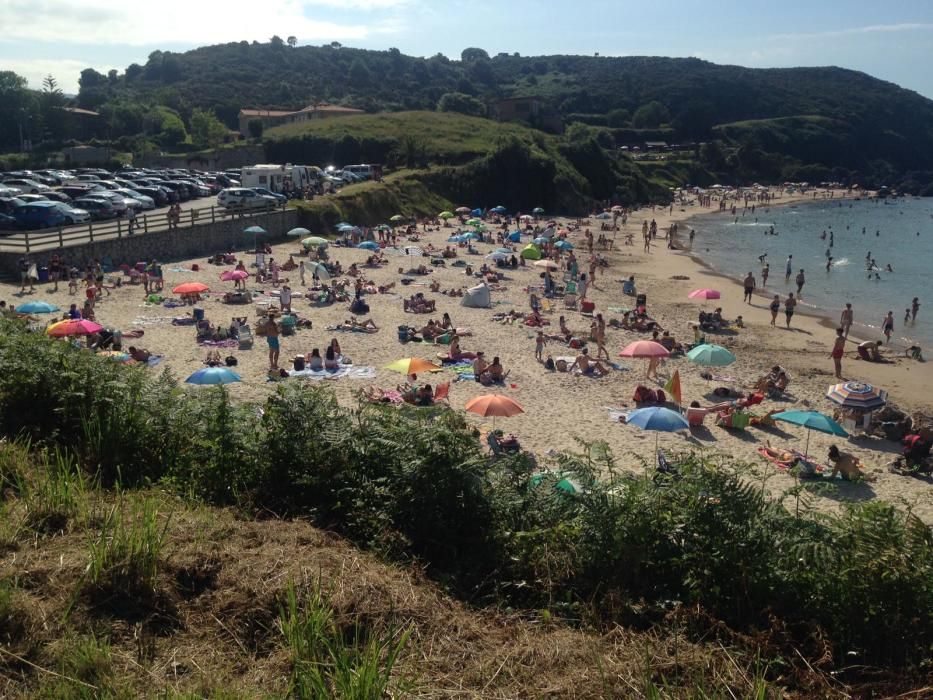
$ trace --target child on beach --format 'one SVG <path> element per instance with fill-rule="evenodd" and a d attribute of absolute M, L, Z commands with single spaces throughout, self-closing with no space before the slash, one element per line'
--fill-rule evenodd
<path fill-rule="evenodd" d="M 541 362 L 542 360 L 544 347 L 545 347 L 547 343 L 547 339 L 544 335 L 543 331 L 538 331 L 536 338 L 535 357 L 537 361 Z"/>

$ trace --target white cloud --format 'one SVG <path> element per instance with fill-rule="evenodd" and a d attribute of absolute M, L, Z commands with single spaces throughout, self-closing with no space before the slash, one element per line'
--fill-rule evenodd
<path fill-rule="evenodd" d="M 79 88 L 78 81 L 81 71 L 88 67 L 92 67 L 105 74 L 115 66 L 89 66 L 87 61 L 67 58 L 61 59 L 47 59 L 43 58 L 29 59 L 14 59 L 6 58 L 2 61 L 4 70 L 11 70 L 28 79 L 30 88 L 41 89 L 43 80 L 48 74 L 54 76 L 60 88 L 67 94 L 77 94 Z"/>
<path fill-rule="evenodd" d="M 127 0 L 117 3 L 100 0 L 0 0 L 0 24 L 6 37 L 41 42 L 143 46 L 169 43 L 199 45 L 229 41 L 250 40 L 266 41 L 273 35 L 298 37 L 300 42 L 361 40 L 373 35 L 397 31 L 399 25 L 391 21 L 373 25 L 364 23 L 344 24 L 314 18 L 316 8 L 327 7 L 360 11 L 389 9 L 405 4 L 410 0 L 277 0 L 260 4 L 252 0 L 225 0 L 221 2 L 199 2 L 195 0 Z"/>
<path fill-rule="evenodd" d="M 828 38 L 872 34 L 895 33 L 919 31 L 933 31 L 933 23 L 897 23 L 884 25 L 873 25 L 815 32 L 793 33 L 770 35 L 768 40 L 795 40 L 821 38 Z"/>

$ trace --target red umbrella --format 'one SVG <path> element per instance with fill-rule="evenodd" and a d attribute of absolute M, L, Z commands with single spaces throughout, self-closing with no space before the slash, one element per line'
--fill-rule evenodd
<path fill-rule="evenodd" d="M 690 299 L 719 299 L 721 296 L 720 292 L 716 290 L 707 288 L 693 290 L 688 296 Z"/>
<path fill-rule="evenodd" d="M 509 417 L 525 412 L 519 404 L 509 397 L 501 395 L 484 395 L 470 400 L 465 406 L 465 410 L 479 415 L 484 417 L 495 416 L 500 416 Z"/>
<path fill-rule="evenodd" d="M 74 319 L 61 321 L 48 327 L 46 331 L 49 336 L 56 337 L 61 337 L 77 335 L 89 335 L 100 332 L 104 327 L 96 323 L 85 319 Z"/>
<path fill-rule="evenodd" d="M 178 294 L 193 294 L 202 293 L 208 291 L 209 289 L 208 285 L 198 282 L 190 282 L 188 283 L 184 283 L 173 288 L 173 293 Z"/>
<path fill-rule="evenodd" d="M 670 352 L 663 346 L 657 342 L 651 341 L 640 340 L 629 344 L 620 353 L 620 357 L 639 358 L 665 358 L 670 356 Z"/>
<path fill-rule="evenodd" d="M 249 277 L 249 273 L 244 270 L 233 270 L 223 272 L 220 276 L 220 281 L 234 281 L 241 280 L 245 279 Z"/>

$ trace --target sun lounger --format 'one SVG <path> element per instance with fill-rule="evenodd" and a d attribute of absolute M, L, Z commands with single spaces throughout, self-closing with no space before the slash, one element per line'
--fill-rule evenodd
<path fill-rule="evenodd" d="M 251 349 L 253 345 L 253 335 L 250 326 L 244 324 L 239 327 L 237 332 L 238 348 L 241 350 Z"/>

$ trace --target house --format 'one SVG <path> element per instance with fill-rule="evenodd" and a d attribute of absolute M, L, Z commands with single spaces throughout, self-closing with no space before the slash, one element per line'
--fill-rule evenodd
<path fill-rule="evenodd" d="M 107 129 L 106 122 L 98 112 L 76 107 L 59 107 L 64 114 L 64 132 L 72 138 L 83 140 L 104 136 Z"/>
<path fill-rule="evenodd" d="M 536 127 L 560 134 L 563 130 L 563 123 L 559 116 L 548 109 L 539 97 L 533 96 L 500 99 L 489 106 L 489 113 L 491 117 L 499 121 L 522 121 L 527 122 Z"/>
<path fill-rule="evenodd" d="M 296 111 L 253 109 L 240 109 L 238 116 L 239 130 L 242 135 L 249 136 L 249 123 L 257 119 L 262 122 L 264 129 L 286 124 L 299 123 L 315 119 L 321 119 L 357 115 L 366 113 L 362 110 L 328 103 L 316 103 Z"/>
<path fill-rule="evenodd" d="M 660 141 L 646 141 L 644 145 L 646 150 L 651 151 L 665 151 L 669 150 L 668 142 Z"/>

